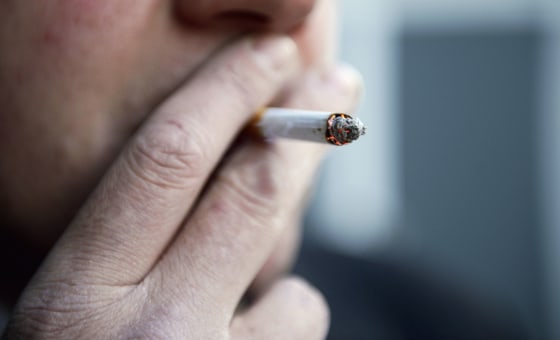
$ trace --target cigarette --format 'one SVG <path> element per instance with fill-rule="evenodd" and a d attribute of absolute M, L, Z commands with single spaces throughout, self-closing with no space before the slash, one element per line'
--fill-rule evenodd
<path fill-rule="evenodd" d="M 322 143 L 326 143 L 338 146 L 346 145 L 355 141 L 366 132 L 366 128 L 362 122 L 357 118 L 345 113 L 339 113 L 282 108 L 275 108 L 269 107 L 261 110 L 256 113 L 251 125 L 252 129 L 266 140 L 274 140 L 278 138 L 292 139 Z"/>

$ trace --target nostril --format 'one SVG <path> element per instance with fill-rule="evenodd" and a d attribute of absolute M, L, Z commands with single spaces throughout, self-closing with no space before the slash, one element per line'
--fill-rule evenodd
<path fill-rule="evenodd" d="M 230 25 L 231 24 L 241 26 L 248 28 L 262 28 L 270 25 L 270 18 L 264 14 L 252 11 L 238 10 L 229 10 L 221 13 L 215 17 L 216 21 Z"/>
<path fill-rule="evenodd" d="M 173 2 L 177 5 L 177 9 L 178 18 L 187 23 L 205 27 L 211 27 L 222 26 L 222 27 L 245 30 L 267 30 L 279 32 L 288 32 L 294 29 L 304 22 L 305 19 L 319 0 L 207 0 L 203 1 L 185 0 L 177 0 Z"/>

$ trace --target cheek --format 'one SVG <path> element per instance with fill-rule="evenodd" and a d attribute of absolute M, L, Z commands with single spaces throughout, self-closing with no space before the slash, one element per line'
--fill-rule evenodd
<path fill-rule="evenodd" d="M 0 110 L 0 191 L 1 215 L 7 214 L 25 228 L 24 232 L 39 238 L 57 234 L 76 210 L 139 121 L 191 71 L 219 43 L 220 38 L 211 34 L 206 45 L 193 42 L 192 36 L 197 32 L 186 32 L 169 18 L 168 1 L 136 0 L 10 1 L 0 2 Z M 193 43 L 197 43 L 197 54 L 185 58 Z"/>
<path fill-rule="evenodd" d="M 51 1 L 41 2 L 30 11 L 21 13 L 18 21 L 20 34 L 18 38 L 24 50 L 18 56 L 28 56 L 23 66 L 32 68 L 46 78 L 52 77 L 58 80 L 65 77 L 76 79 L 82 78 L 84 74 L 90 76 L 95 72 L 98 76 L 93 78 L 92 82 L 106 74 L 118 70 L 114 65 L 126 65 L 139 43 L 152 18 L 152 1 L 141 1 L 142 6 L 134 6 L 131 0 L 107 1 L 76 0 L 77 1 Z"/>
<path fill-rule="evenodd" d="M 109 1 L 97 0 L 60 0 L 39 2 L 13 2 L 8 11 L 0 15 L 0 41 L 2 77 L 0 81 L 0 99 L 4 115 L 16 116 L 20 123 L 18 128 L 8 131 L 16 140 L 18 132 L 25 137 L 33 136 L 36 144 L 45 147 L 58 148 L 56 154 L 70 158 L 88 158 L 88 154 L 104 148 L 110 140 L 95 136 L 106 136 L 119 114 L 118 107 L 126 93 L 127 82 L 133 71 L 139 67 L 139 53 L 143 41 L 142 36 L 154 19 L 155 1 L 138 2 L 130 0 Z M 32 141 L 24 141 L 32 147 Z"/>
<path fill-rule="evenodd" d="M 123 95 L 123 89 L 131 71 L 138 63 L 137 57 L 142 41 L 142 36 L 153 19 L 152 1 L 142 1 L 143 6 L 134 6 L 131 0 L 107 1 L 77 0 L 71 1 L 19 2 L 22 6 L 12 6 L 11 12 L 0 14 L 1 20 L 0 24 L 2 69 L 6 74 L 5 80 L 16 80 L 10 84 L 4 81 L 2 90 L 10 92 L 15 107 L 7 107 L 21 116 L 33 116 L 34 120 L 48 119 L 52 127 L 58 125 L 68 127 L 69 122 L 80 119 L 86 126 L 95 127 L 96 123 L 116 100 Z M 38 116 L 38 112 L 43 112 L 43 118 Z"/>
<path fill-rule="evenodd" d="M 19 228 L 21 233 L 50 242 L 68 221 L 97 178 L 100 168 L 107 163 L 113 144 L 107 121 L 110 104 L 122 83 L 120 71 L 114 66 L 115 62 L 126 62 L 126 53 L 121 52 L 116 40 L 123 37 L 122 23 L 105 14 L 109 9 L 106 1 L 50 1 L 30 2 L 14 1 L 9 8 L 2 8 L 0 24 L 0 72 L 0 91 L 1 119 L 8 124 L 0 124 L 0 152 L 4 161 L 0 162 L 0 176 L 2 215 Z M 112 83 L 105 81 L 110 71 L 116 75 Z"/>

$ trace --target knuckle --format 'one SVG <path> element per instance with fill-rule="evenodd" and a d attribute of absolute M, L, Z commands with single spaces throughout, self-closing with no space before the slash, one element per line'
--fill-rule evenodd
<path fill-rule="evenodd" d="M 364 82 L 362 77 L 360 73 L 354 69 L 349 67 L 345 67 L 344 76 L 341 76 L 342 80 L 340 84 L 340 93 L 349 99 L 352 106 L 358 101 L 362 94 L 364 86 Z"/>
<path fill-rule="evenodd" d="M 282 189 L 280 175 L 274 169 L 270 169 L 270 165 L 264 160 L 263 162 L 256 162 L 253 164 L 220 176 L 220 181 L 225 188 L 224 192 L 228 192 L 233 198 L 230 202 L 235 202 L 246 215 L 266 219 L 278 215 L 280 207 L 282 206 L 279 202 L 282 196 Z"/>
<path fill-rule="evenodd" d="M 110 286 L 88 286 L 80 285 L 68 280 L 49 280 L 39 282 L 26 289 L 13 313 L 4 335 L 8 339 L 32 338 L 45 339 L 90 338 L 106 338 L 114 330 L 110 327 L 99 329 L 98 325 L 117 325 L 110 322 L 122 318 L 124 322 L 126 317 L 121 313 L 120 304 L 137 287 L 133 286 L 114 287 Z"/>
<path fill-rule="evenodd" d="M 201 141 L 201 136 L 197 136 L 196 129 L 185 129 L 179 122 L 169 121 L 151 127 L 139 136 L 131 146 L 128 159 L 130 170 L 147 182 L 158 186 L 183 188 L 189 185 L 191 179 L 199 179 L 204 176 L 203 170 L 208 158 Z"/>
<path fill-rule="evenodd" d="M 72 294 L 70 286 L 61 282 L 57 282 L 35 287 L 28 291 L 16 308 L 14 312 L 8 328 L 8 334 L 27 336 L 40 334 L 40 338 L 57 338 L 61 336 L 67 336 L 73 332 L 79 322 L 88 318 L 88 310 L 83 293 Z"/>

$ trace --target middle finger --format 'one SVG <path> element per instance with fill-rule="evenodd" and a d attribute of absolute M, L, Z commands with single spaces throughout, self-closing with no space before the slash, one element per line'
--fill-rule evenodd
<path fill-rule="evenodd" d="M 224 165 L 201 200 L 196 210 L 155 269 L 155 277 L 162 279 L 154 283 L 172 299 L 188 293 L 186 287 L 203 287 L 200 291 L 202 298 L 210 298 L 214 303 L 208 304 L 226 306 L 226 312 L 232 314 L 238 302 L 270 254 L 280 236 L 286 229 L 288 223 L 297 221 L 301 210 L 301 203 L 318 164 L 326 148 L 318 144 L 290 141 L 280 141 L 272 145 L 249 144 L 241 147 Z M 325 76 L 312 73 L 288 102 L 294 105 L 305 105 L 319 109 L 328 107 L 349 109 L 354 106 L 359 92 L 360 80 L 352 69 L 342 68 Z"/>

